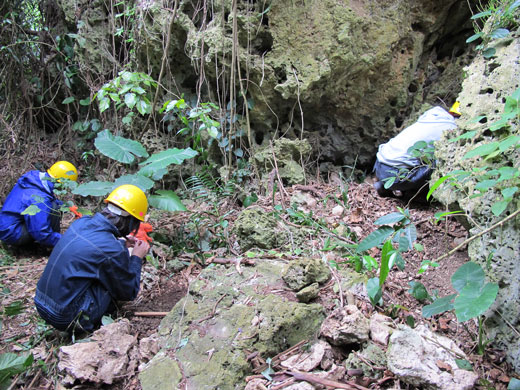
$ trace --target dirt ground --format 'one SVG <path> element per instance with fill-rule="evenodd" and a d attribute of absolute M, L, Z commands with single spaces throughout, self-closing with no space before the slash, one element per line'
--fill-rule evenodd
<path fill-rule="evenodd" d="M 397 207 L 408 207 L 417 230 L 418 242 L 424 246 L 424 252 L 411 251 L 405 254 L 406 266 L 404 271 L 392 270 L 386 284 L 384 300 L 389 304 L 377 309 L 403 323 L 410 314 L 417 323 L 428 322 L 433 329 L 455 340 L 469 357 L 481 379 L 478 389 L 505 389 L 511 374 L 502 352 L 489 348 L 484 356 L 476 355 L 474 342 L 467 331 L 474 332 L 475 324 L 470 321 L 465 328 L 457 323 L 453 314 L 447 313 L 426 321 L 421 314 L 422 305 L 408 293 L 410 281 L 421 281 L 430 293 L 436 289 L 440 297 L 452 293 L 450 278 L 454 271 L 468 259 L 465 247 L 440 262 L 440 266 L 418 275 L 417 271 L 424 259 L 433 260 L 454 248 L 467 237 L 467 233 L 461 224 L 452 218 L 440 223 L 434 223 L 434 214 L 440 210 L 438 205 L 413 202 L 406 206 L 401 199 L 379 198 L 369 181 L 361 184 L 348 184 L 348 208 L 338 217 L 331 217 L 331 208 L 336 205 L 318 201 L 311 211 L 316 219 L 323 218 L 333 226 L 341 219 L 362 239 L 377 227 L 372 223 L 381 216 L 397 210 Z M 2 315 L 2 328 L 0 336 L 0 353 L 31 351 L 40 363 L 26 373 L 19 376 L 11 389 L 58 389 L 57 356 L 58 347 L 72 343 L 64 333 L 57 332 L 43 322 L 36 313 L 32 301 L 37 281 L 45 266 L 49 251 L 35 248 L 30 250 L 3 250 L 0 281 L 2 308 L 20 302 L 23 308 L 17 315 Z M 139 339 L 152 335 L 157 329 L 162 318 L 158 312 L 167 312 L 185 295 L 190 279 L 195 278 L 203 265 L 191 254 L 179 254 L 176 259 L 190 265 L 176 273 L 165 265 L 173 258 L 163 244 L 155 248 L 156 264 L 146 264 L 143 270 L 141 291 L 136 301 L 125 303 L 119 308 L 118 315 L 129 319 L 135 332 Z M 332 195 L 339 197 L 338 185 L 318 183 L 313 185 L 285 188 L 285 195 L 290 196 L 297 191 L 309 193 L 317 199 Z M 185 215 L 172 215 L 151 221 L 155 231 L 178 230 Z M 337 296 L 331 281 L 320 290 L 319 302 L 328 310 L 333 310 Z M 141 390 L 136 373 L 107 388 L 113 389 Z M 218 214 L 225 215 L 231 227 L 240 209 L 232 210 L 233 202 L 225 202 Z M 412 389 L 401 383 L 391 381 L 384 384 L 396 389 Z M 264 207 L 273 208 L 271 196 L 257 200 Z M 67 227 L 73 219 L 73 215 L 64 215 L 63 228 Z M 369 314 L 375 309 L 367 302 L 361 309 Z M 341 268 L 348 265 L 338 256 L 335 260 Z M 92 388 L 86 385 L 76 385 L 76 389 Z M 372 384 L 372 388 L 390 388 Z M 237 248 L 232 242 L 228 242 L 230 248 Z M 223 255 L 221 251 L 209 254 Z M 178 235 L 178 231 L 172 232 L 172 236 Z"/>

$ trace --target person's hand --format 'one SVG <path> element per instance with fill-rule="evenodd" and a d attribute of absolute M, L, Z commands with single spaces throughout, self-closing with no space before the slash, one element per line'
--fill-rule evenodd
<path fill-rule="evenodd" d="M 125 237 L 126 241 L 126 248 L 128 248 L 132 247 L 136 244 L 137 240 L 134 236 L 129 235 Z"/>
<path fill-rule="evenodd" d="M 133 255 L 140 257 L 142 259 L 145 257 L 148 252 L 150 248 L 150 246 L 148 242 L 136 239 L 133 249 L 132 254 Z"/>

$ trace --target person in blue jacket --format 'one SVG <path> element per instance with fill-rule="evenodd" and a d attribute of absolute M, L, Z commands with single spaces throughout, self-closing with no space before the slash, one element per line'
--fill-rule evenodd
<path fill-rule="evenodd" d="M 68 161 L 58 161 L 45 172 L 35 170 L 27 172 L 17 182 L 7 197 L 0 212 L 0 240 L 7 244 L 15 246 L 26 245 L 33 242 L 49 247 L 55 246 L 61 236 L 60 231 L 61 214 L 60 209 L 62 202 L 54 195 L 55 182 L 65 178 L 70 180 L 77 181 L 78 174 L 75 166 Z M 31 205 L 37 206 L 36 212 L 22 213 Z"/>
<path fill-rule="evenodd" d="M 124 185 L 116 188 L 105 200 L 106 208 L 92 216 L 85 216 L 72 223 L 53 250 L 37 285 L 34 301 L 38 312 L 45 321 L 59 330 L 73 333 L 93 330 L 100 326 L 102 317 L 115 310 L 115 301 L 130 301 L 135 299 L 139 291 L 142 261 L 150 247 L 148 242 L 139 240 L 129 235 L 139 229 L 140 222 L 144 220 L 148 206 L 146 195 L 138 187 L 131 185 Z"/>
<path fill-rule="evenodd" d="M 422 141 L 426 144 L 430 144 L 440 139 L 443 132 L 458 128 L 454 120 L 460 116 L 458 101 L 447 111 L 438 105 L 422 114 L 414 124 L 406 128 L 386 143 L 379 145 L 376 162 L 374 168 L 377 180 L 373 185 L 381 197 L 410 195 L 420 190 L 431 177 L 433 167 L 427 164 L 423 164 L 418 158 L 411 155 L 410 150 L 417 142 Z M 389 184 L 385 189 L 385 183 L 389 179 L 393 180 Z"/>

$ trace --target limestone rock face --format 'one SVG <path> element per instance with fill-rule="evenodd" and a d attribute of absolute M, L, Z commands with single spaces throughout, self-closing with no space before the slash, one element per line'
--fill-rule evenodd
<path fill-rule="evenodd" d="M 472 30 L 467 3 L 454 0 L 414 0 L 403 2 L 384 0 L 335 0 L 238 2 L 235 15 L 231 0 L 213 0 L 210 7 L 198 9 L 193 1 L 181 0 L 175 10 L 167 8 L 158 0 L 139 1 L 131 6 L 121 2 L 111 8 L 101 1 L 59 0 L 68 23 L 77 29 L 75 56 L 81 69 L 91 73 L 85 78 L 101 84 L 114 77 L 113 72 L 131 61 L 142 71 L 157 79 L 161 73 L 162 94 L 160 102 L 182 94 L 192 103 L 200 92 L 203 101 L 220 101 L 223 108 L 232 100 L 236 103 L 237 127 L 246 132 L 244 100 L 249 104 L 250 133 L 246 136 L 253 145 L 262 145 L 268 140 L 281 137 L 310 140 L 315 158 L 338 165 L 367 166 L 371 164 L 378 144 L 395 135 L 407 117 L 418 110 L 422 103 L 438 104 L 438 97 L 450 102 L 459 91 L 464 61 L 465 39 Z M 228 93 L 231 64 L 236 64 L 235 80 L 242 80 L 242 88 L 237 84 L 233 97 Z M 165 32 L 169 32 L 168 49 L 165 54 Z M 236 52 L 236 63 L 230 57 Z M 237 31 L 233 39 L 233 25 Z"/>
<path fill-rule="evenodd" d="M 456 137 L 464 133 L 475 132 L 470 138 L 448 143 L 446 137 L 436 144 L 438 169 L 432 178 L 431 186 L 440 177 L 456 170 L 471 171 L 476 168 L 517 170 L 520 165 L 520 149 L 506 151 L 495 158 L 484 161 L 480 158 L 463 159 L 464 155 L 474 148 L 502 140 L 509 136 L 520 136 L 519 125 L 490 132 L 490 127 L 502 117 L 506 100 L 519 87 L 520 73 L 520 39 L 516 36 L 497 40 L 492 44 L 496 50 L 495 56 L 486 60 L 481 54 L 464 70 L 467 76 L 462 85 L 462 91 L 459 97 L 462 117 L 457 120 L 459 128 L 451 137 Z M 491 333 L 488 336 L 508 353 L 509 359 L 518 371 L 520 367 L 520 341 L 511 330 L 508 323 L 516 327 L 520 322 L 520 269 L 517 262 L 520 257 L 520 218 L 516 218 L 472 241 L 467 248 L 472 261 L 479 263 L 488 274 L 489 278 L 500 285 L 498 297 L 488 316 L 487 326 Z M 501 189 L 518 185 L 518 179 L 500 181 L 483 196 L 471 197 L 479 192 L 476 187 L 478 182 L 473 175 L 463 180 L 458 180 L 460 191 L 453 186 L 442 186 L 432 195 L 454 210 L 462 210 L 472 218 L 465 221 L 471 235 L 475 235 L 494 224 L 519 208 L 520 202 L 517 193 L 506 210 L 498 217 L 494 215 L 491 208 L 494 203 L 503 199 Z M 481 116 L 481 121 L 473 119 Z M 493 310 L 501 310 L 499 314 Z"/>

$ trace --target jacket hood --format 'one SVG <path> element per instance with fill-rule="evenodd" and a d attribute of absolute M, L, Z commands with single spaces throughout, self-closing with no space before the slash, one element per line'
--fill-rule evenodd
<path fill-rule="evenodd" d="M 17 183 L 22 189 L 27 189 L 34 188 L 49 194 L 49 195 L 53 196 L 54 183 L 50 180 L 50 176 L 46 173 L 35 170 L 28 172 L 19 179 Z"/>

